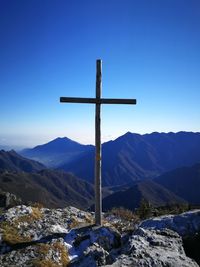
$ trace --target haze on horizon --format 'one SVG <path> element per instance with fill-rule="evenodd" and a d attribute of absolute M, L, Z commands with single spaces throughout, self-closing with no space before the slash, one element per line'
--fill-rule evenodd
<path fill-rule="evenodd" d="M 94 143 L 94 107 L 90 105 L 70 104 L 59 104 L 59 96 L 93 97 L 95 93 L 95 60 L 100 57 L 103 61 L 103 97 L 114 98 L 137 98 L 137 106 L 103 106 L 102 111 L 102 141 L 114 139 L 128 131 L 138 133 L 192 131 L 199 132 L 200 98 L 200 71 L 200 2 L 196 0 L 151 0 L 116 0 L 87 0 L 83 1 L 75 0 L 60 1 L 52 0 L 45 1 L 33 0 L 6 1 L 0 0 L 0 30 L 1 34 L 0 51 L 0 95 L 1 99 L 0 112 L 0 145 L 30 147 L 47 142 L 59 136 L 64 136 L 85 144 Z"/>

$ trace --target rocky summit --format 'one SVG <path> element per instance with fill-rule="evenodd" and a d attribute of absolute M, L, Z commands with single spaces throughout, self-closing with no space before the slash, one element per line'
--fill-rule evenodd
<path fill-rule="evenodd" d="M 20 205 L 2 212 L 0 219 L 0 266 L 20 267 L 25 266 L 53 267 L 58 266 L 88 267 L 89 266 L 113 266 L 117 267 L 124 266 L 148 266 L 195 267 L 199 266 L 194 260 L 186 255 L 183 245 L 183 238 L 195 236 L 200 230 L 200 210 L 191 211 L 178 215 L 169 215 L 146 220 L 140 223 L 135 220 L 127 221 L 112 215 L 104 214 L 103 222 L 103 226 L 95 226 L 93 223 L 93 213 L 85 212 L 73 207 L 67 207 L 63 209 L 49 209 L 36 206 L 35 207 Z"/>

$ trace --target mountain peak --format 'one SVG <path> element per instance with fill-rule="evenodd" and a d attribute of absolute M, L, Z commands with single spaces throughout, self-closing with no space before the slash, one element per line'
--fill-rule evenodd
<path fill-rule="evenodd" d="M 129 131 L 124 134 L 126 136 L 134 134 L 132 133 Z"/>
<path fill-rule="evenodd" d="M 67 137 L 58 137 L 54 139 L 43 145 L 46 145 L 54 143 L 71 143 L 81 145 L 81 144 Z"/>
<path fill-rule="evenodd" d="M 52 140 L 53 141 L 68 141 L 77 142 L 69 138 L 64 136 L 65 137 L 58 137 Z M 51 142 L 51 141 L 50 140 L 50 142 Z"/>
<path fill-rule="evenodd" d="M 67 162 L 71 160 L 75 157 L 77 157 L 82 153 L 89 150 L 94 146 L 90 145 L 84 145 L 70 139 L 71 138 L 65 137 L 57 137 L 57 138 L 45 144 L 36 146 L 32 149 L 26 149 L 20 152 L 22 153 L 20 154 L 31 159 L 33 159 L 39 161 L 49 167 L 56 167 L 60 165 L 62 163 Z"/>
<path fill-rule="evenodd" d="M 33 148 L 35 150 L 44 150 L 44 149 L 48 151 L 55 151 L 53 152 L 60 151 L 65 151 L 71 149 L 77 149 L 79 147 L 83 146 L 83 145 L 66 137 L 59 137 L 57 138 L 52 140 L 47 143 L 43 144 L 44 145 L 39 145 Z"/>

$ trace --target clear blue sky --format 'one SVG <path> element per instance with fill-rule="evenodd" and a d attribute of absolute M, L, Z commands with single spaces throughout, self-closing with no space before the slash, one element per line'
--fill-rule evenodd
<path fill-rule="evenodd" d="M 46 142 L 59 136 L 65 136 L 83 143 L 93 143 L 94 137 L 94 106 L 79 104 L 59 104 L 59 96 L 93 97 L 95 93 L 95 61 L 100 57 L 103 61 L 103 97 L 122 98 L 136 98 L 139 103 L 135 106 L 104 106 L 102 111 L 102 137 L 103 141 L 114 138 L 128 131 L 140 133 L 179 131 L 200 131 L 199 119 L 200 113 L 200 0 L 194 0 L 22 0 L 0 0 L 0 145 L 6 145 L 32 146 Z"/>

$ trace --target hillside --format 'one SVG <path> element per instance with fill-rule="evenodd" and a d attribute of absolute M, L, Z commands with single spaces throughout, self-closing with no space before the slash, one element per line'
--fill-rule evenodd
<path fill-rule="evenodd" d="M 3 170 L 11 171 L 15 171 L 36 172 L 46 168 L 43 164 L 40 163 L 23 157 L 18 154 L 13 150 L 9 151 L 0 150 L 0 171 L 5 171 Z"/>
<path fill-rule="evenodd" d="M 87 182 L 63 171 L 58 171 L 47 169 L 41 164 L 32 160 L 27 159 L 19 155 L 14 151 L 7 152 L 3 151 L 0 151 L 0 190 L 14 194 L 22 200 L 22 202 L 39 202 L 48 207 L 63 207 L 71 205 L 81 208 L 87 208 L 94 202 L 94 193 L 93 186 Z"/>
<path fill-rule="evenodd" d="M 200 164 L 195 164 L 194 166 L 188 167 L 179 168 L 166 173 L 154 179 L 154 181 L 158 183 L 174 193 L 180 197 L 185 199 L 188 203 L 195 205 L 199 205 L 200 203 Z"/>
<path fill-rule="evenodd" d="M 189 166 L 200 161 L 200 133 L 185 132 L 171 133 L 154 133 L 142 135 L 131 133 L 127 133 L 113 141 L 110 141 L 102 145 L 102 182 L 103 186 L 109 186 L 122 185 L 149 178 L 153 178 L 166 172 L 173 169 L 184 166 Z M 84 153 L 77 159 L 60 165 L 59 168 L 71 172 L 80 177 L 90 182 L 93 181 L 94 173 L 94 149 Z"/>
<path fill-rule="evenodd" d="M 74 176 L 60 171 L 44 170 L 37 173 L 14 172 L 9 172 L 5 171 L 0 173 L 0 187 L 3 191 L 12 193 L 21 198 L 23 203 L 32 202 L 38 202 L 42 204 L 47 207 L 64 207 L 70 205 L 81 208 L 86 208 L 90 206 L 94 199 L 94 193 L 93 186 L 86 182 Z"/>
<path fill-rule="evenodd" d="M 176 204 L 174 203 L 182 204 L 187 202 L 165 188 L 165 187 L 158 184 L 150 180 L 147 181 L 145 181 L 139 182 L 133 186 L 125 190 L 122 190 L 112 194 L 108 196 L 103 199 L 103 210 L 105 211 L 110 210 L 114 207 L 123 207 L 127 209 L 134 210 L 139 207 L 142 200 L 143 199 L 144 199 L 149 202 L 152 206 L 156 207 L 157 206 L 164 206 L 170 204 Z"/>
<path fill-rule="evenodd" d="M 93 146 L 91 145 L 83 145 L 76 142 L 66 137 L 61 138 L 59 137 L 45 144 L 41 145 L 39 145 L 31 149 L 25 149 L 19 152 L 22 155 L 28 158 L 39 161 L 49 167 L 55 167 L 63 163 L 64 162 L 68 162 L 74 159 L 77 159 L 81 154 L 90 150 Z"/>

